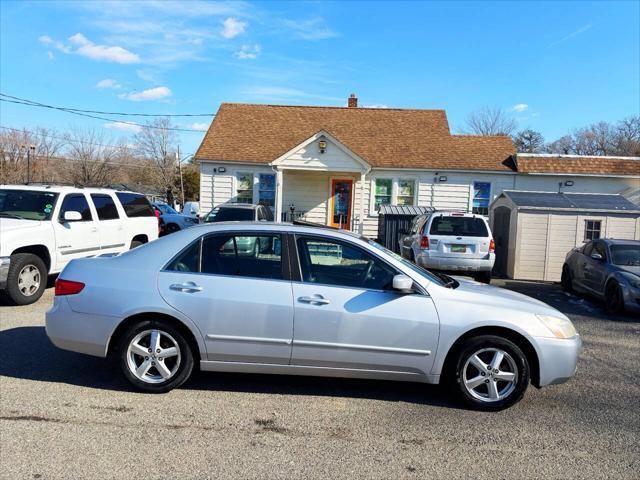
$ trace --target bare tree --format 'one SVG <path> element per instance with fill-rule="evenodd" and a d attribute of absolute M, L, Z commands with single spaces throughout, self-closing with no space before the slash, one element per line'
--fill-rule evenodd
<path fill-rule="evenodd" d="M 564 154 L 571 154 L 574 152 L 574 148 L 573 139 L 571 135 L 565 135 L 557 140 L 546 145 L 544 149 L 547 153 Z"/>
<path fill-rule="evenodd" d="M 166 193 L 168 202 L 173 205 L 173 195 L 174 181 L 176 174 L 176 155 L 175 155 L 177 139 L 174 131 L 172 129 L 171 120 L 167 117 L 159 117 L 150 122 L 136 134 L 135 139 L 137 145 L 137 149 L 139 154 L 152 162 L 154 166 L 153 173 L 154 181 L 154 185 L 163 189 Z"/>
<path fill-rule="evenodd" d="M 616 129 L 615 138 L 616 149 L 621 155 L 632 156 L 640 156 L 640 115 L 626 118 L 619 122 Z"/>
<path fill-rule="evenodd" d="M 117 146 L 112 147 L 104 145 L 103 136 L 90 128 L 85 130 L 74 128 L 71 132 L 65 135 L 68 161 L 62 173 L 66 181 L 81 185 L 102 185 L 108 182 L 109 175 L 112 169 L 111 163 L 116 156 Z"/>
<path fill-rule="evenodd" d="M 540 152 L 544 145 L 544 138 L 541 133 L 530 129 L 526 129 L 517 133 L 512 138 L 518 152 L 525 153 L 536 153 Z"/>
<path fill-rule="evenodd" d="M 55 169 L 55 162 L 52 160 L 57 157 L 62 151 L 64 143 L 55 131 L 43 127 L 39 127 L 34 130 L 35 141 L 35 157 L 33 163 L 34 169 L 32 179 L 44 182 L 54 182 L 57 176 Z"/>
<path fill-rule="evenodd" d="M 0 183 L 21 183 L 26 181 L 26 170 L 27 166 L 26 155 L 27 153 L 25 148 L 32 144 L 33 139 L 29 131 L 25 130 L 2 130 L 0 133 Z"/>
<path fill-rule="evenodd" d="M 486 136 L 493 135 L 505 135 L 509 136 L 513 134 L 517 127 L 516 121 L 512 118 L 503 110 L 497 107 L 485 107 L 468 115 L 466 122 L 466 126 L 465 131 L 473 134 Z"/>

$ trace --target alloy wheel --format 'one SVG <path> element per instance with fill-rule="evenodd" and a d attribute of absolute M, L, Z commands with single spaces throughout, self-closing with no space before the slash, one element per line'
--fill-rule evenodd
<path fill-rule="evenodd" d="M 21 293 L 25 296 L 31 296 L 37 292 L 41 283 L 41 277 L 40 272 L 36 266 L 31 264 L 24 266 L 18 275 L 18 287 Z"/>
<path fill-rule="evenodd" d="M 181 360 L 180 347 L 176 340 L 166 332 L 156 329 L 151 329 L 139 333 L 130 341 L 127 351 L 127 365 L 130 371 L 135 377 L 144 382 L 154 384 L 166 382 L 174 376 L 179 368 Z"/>
<path fill-rule="evenodd" d="M 506 398 L 515 390 L 518 378 L 518 371 L 516 363 L 510 354 L 500 348 L 485 348 L 475 352 L 466 361 L 463 368 L 463 385 L 469 395 L 478 400 L 489 403 L 497 402 Z"/>

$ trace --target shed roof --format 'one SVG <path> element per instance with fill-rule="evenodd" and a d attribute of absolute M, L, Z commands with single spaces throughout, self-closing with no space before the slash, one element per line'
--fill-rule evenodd
<path fill-rule="evenodd" d="M 569 193 L 514 191 L 508 190 L 502 193 L 500 197 L 508 197 L 518 208 L 530 208 L 554 210 L 575 210 L 598 211 L 612 211 L 624 213 L 640 213 L 640 206 L 636 205 L 620 194 L 591 194 Z"/>

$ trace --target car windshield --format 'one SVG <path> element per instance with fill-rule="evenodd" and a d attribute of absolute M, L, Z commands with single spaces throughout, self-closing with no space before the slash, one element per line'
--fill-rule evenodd
<path fill-rule="evenodd" d="M 489 237 L 486 225 L 483 219 L 476 217 L 465 217 L 439 216 L 434 218 L 430 228 L 430 235 L 458 236 L 479 237 Z"/>
<path fill-rule="evenodd" d="M 163 214 L 178 214 L 178 212 L 167 204 L 159 203 L 155 204 L 155 205 L 162 213 Z"/>
<path fill-rule="evenodd" d="M 58 197 L 57 193 L 42 191 L 0 189 L 0 217 L 33 220 L 50 220 Z"/>
<path fill-rule="evenodd" d="M 640 247 L 637 245 L 632 245 L 610 245 L 611 256 L 611 260 L 614 265 L 625 266 L 640 266 Z"/>
<path fill-rule="evenodd" d="M 254 209 L 248 208 L 239 208 L 227 207 L 225 208 L 221 208 L 213 209 L 208 215 L 205 221 L 207 223 L 214 222 L 237 221 L 250 221 L 255 219 Z"/>
<path fill-rule="evenodd" d="M 416 273 L 426 278 L 430 281 L 439 285 L 444 286 L 448 284 L 444 279 L 422 268 L 374 241 L 365 237 L 360 237 L 370 245 L 379 250 L 385 253 Z"/>

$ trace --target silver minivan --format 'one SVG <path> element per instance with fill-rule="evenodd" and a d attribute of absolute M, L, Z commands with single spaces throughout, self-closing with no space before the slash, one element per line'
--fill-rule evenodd
<path fill-rule="evenodd" d="M 490 283 L 492 270 L 495 260 L 495 243 L 488 224 L 483 216 L 464 212 L 447 212 L 437 211 L 427 215 L 420 215 L 413 220 L 410 231 L 400 238 L 400 248 L 402 256 L 416 263 L 423 268 L 466 274 L 483 283 Z"/>

